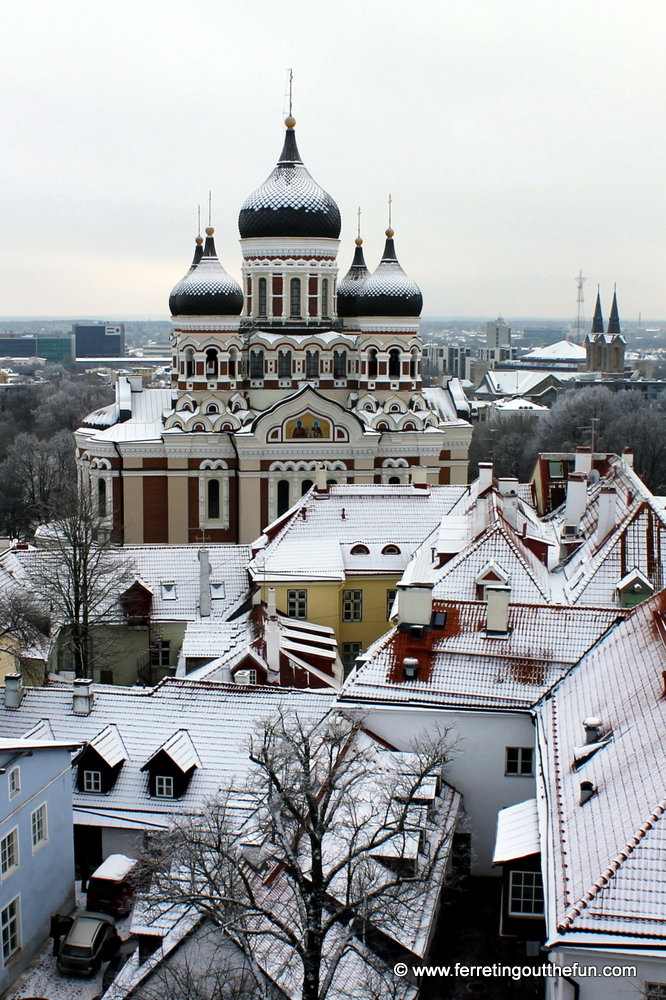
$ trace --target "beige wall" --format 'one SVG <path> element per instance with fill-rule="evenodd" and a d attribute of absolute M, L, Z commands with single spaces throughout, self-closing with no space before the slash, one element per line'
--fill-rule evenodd
<path fill-rule="evenodd" d="M 140 475 L 135 476 L 125 473 L 123 477 L 124 503 L 124 542 L 126 544 L 143 544 L 143 481 Z"/>

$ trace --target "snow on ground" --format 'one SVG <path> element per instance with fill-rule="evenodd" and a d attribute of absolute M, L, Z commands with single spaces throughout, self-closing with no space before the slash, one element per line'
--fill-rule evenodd
<path fill-rule="evenodd" d="M 50 938 L 45 948 L 7 994 L 7 1000 L 17 1000 L 37 997 L 46 1000 L 94 1000 L 102 995 L 102 980 L 106 964 L 105 962 L 101 971 L 89 978 L 62 975 L 57 968 L 56 959 L 52 954 L 52 942 Z M 126 917 L 117 921 L 117 929 L 121 939 L 126 939 L 129 935 L 130 918 Z M 85 909 L 85 894 L 80 893 L 80 883 L 77 882 L 77 913 Z"/>

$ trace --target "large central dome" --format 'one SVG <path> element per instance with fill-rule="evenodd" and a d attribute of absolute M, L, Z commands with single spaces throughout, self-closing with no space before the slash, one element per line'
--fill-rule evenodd
<path fill-rule="evenodd" d="M 286 123 L 288 127 L 281 156 L 276 166 L 266 181 L 246 199 L 239 213 L 239 229 L 241 238 L 282 237 L 321 238 L 337 239 L 340 233 L 341 221 L 339 209 L 332 197 L 315 182 L 303 164 L 297 147 L 294 129 L 295 121 L 289 117 Z"/>

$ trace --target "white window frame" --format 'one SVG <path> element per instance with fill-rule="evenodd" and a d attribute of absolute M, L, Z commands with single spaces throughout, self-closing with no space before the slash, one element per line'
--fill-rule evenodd
<path fill-rule="evenodd" d="M 343 605 L 342 620 L 345 622 L 361 622 L 363 610 L 363 591 L 359 589 L 343 590 Z"/>
<path fill-rule="evenodd" d="M 2 959 L 5 966 L 10 962 L 12 957 L 21 949 L 20 894 L 13 898 L 7 904 L 0 912 L 0 934 L 2 946 Z M 15 925 L 15 944 L 13 948 L 5 949 L 11 940 L 11 930 L 12 924 Z M 8 913 L 13 906 L 14 912 Z"/>
<path fill-rule="evenodd" d="M 307 618 L 307 589 L 288 589 L 287 596 L 288 617 L 303 620 Z"/>
<path fill-rule="evenodd" d="M 19 852 L 19 839 L 18 826 L 15 826 L 4 835 L 0 840 L 0 880 L 4 880 L 12 875 L 18 868 L 20 863 Z M 10 856 L 9 852 L 11 844 L 13 862 L 8 864 Z"/>
<path fill-rule="evenodd" d="M 43 802 L 38 808 L 31 813 L 31 830 L 32 852 L 35 853 L 45 845 L 48 841 L 48 826 L 47 803 Z"/>
<path fill-rule="evenodd" d="M 17 796 L 21 791 L 20 766 L 15 766 L 8 772 L 8 778 L 9 798 L 11 799 Z"/>
<path fill-rule="evenodd" d="M 175 797 L 174 792 L 174 781 L 173 776 L 165 775 L 155 775 L 155 798 L 172 799 Z M 166 791 L 170 787 L 170 792 Z"/>
<path fill-rule="evenodd" d="M 545 911 L 542 876 L 540 871 L 526 871 L 517 869 L 510 871 L 508 899 L 508 916 L 532 919 L 543 919 Z M 526 902 L 535 903 L 535 890 L 540 887 L 541 891 L 541 909 L 531 911 L 524 909 L 517 910 L 513 908 L 514 884 L 514 876 L 528 876 L 532 886 L 524 884 L 518 887 L 520 891 L 520 899 L 521 905 Z M 531 890 L 531 901 L 524 893 L 525 889 Z"/>
<path fill-rule="evenodd" d="M 523 747 L 507 746 L 505 750 L 505 776 L 514 777 L 534 777 L 534 749 L 531 747 Z M 509 769 L 509 752 L 517 752 L 516 770 Z M 523 770 L 523 763 L 529 758 L 530 767 L 529 771 Z"/>
<path fill-rule="evenodd" d="M 83 771 L 83 791 L 90 793 L 101 793 L 102 789 L 102 773 L 98 770 L 87 769 Z"/>

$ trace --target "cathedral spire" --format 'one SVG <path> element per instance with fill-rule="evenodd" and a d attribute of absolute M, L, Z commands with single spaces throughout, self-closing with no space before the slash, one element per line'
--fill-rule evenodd
<path fill-rule="evenodd" d="M 592 322 L 591 333 L 594 334 L 604 333 L 604 326 L 601 308 L 599 287 L 598 290 L 594 314 Z"/>
<path fill-rule="evenodd" d="M 621 334 L 620 322 L 617 301 L 616 287 L 614 287 L 614 293 L 608 325 L 608 334 Z"/>

